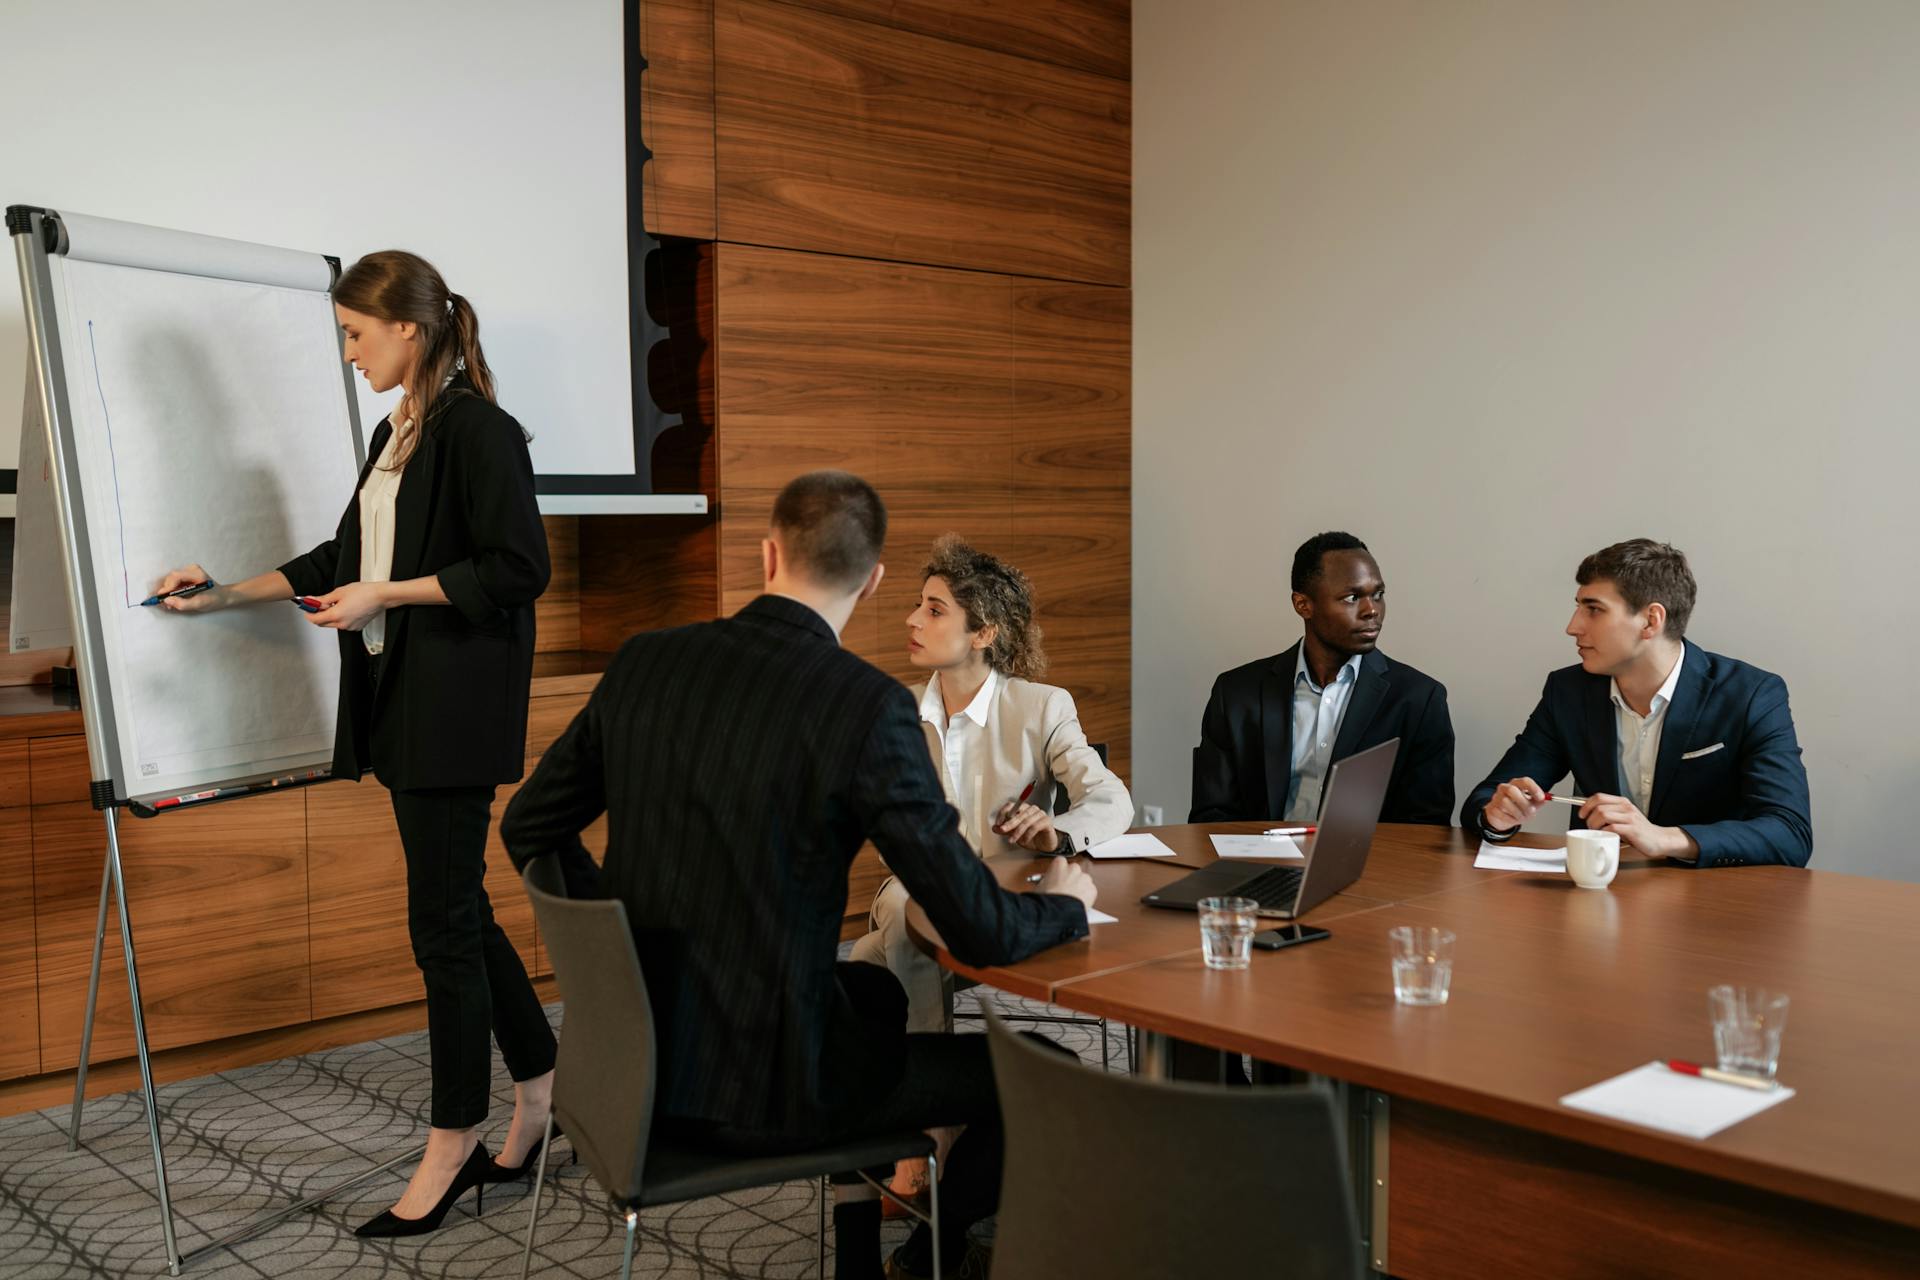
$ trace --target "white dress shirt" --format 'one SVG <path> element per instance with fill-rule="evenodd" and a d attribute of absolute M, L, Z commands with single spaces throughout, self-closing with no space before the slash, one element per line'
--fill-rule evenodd
<path fill-rule="evenodd" d="M 950 717 L 946 714 L 939 672 L 929 681 L 920 706 L 921 719 L 933 726 L 939 739 L 944 766 L 942 779 L 950 801 L 959 813 L 961 834 L 977 852 L 983 848 L 984 834 L 992 825 L 984 808 L 982 751 L 991 708 L 1000 685 L 1000 674 L 990 668 L 986 679 L 966 708 Z"/>
<path fill-rule="evenodd" d="M 1649 813 L 1653 779 L 1658 759 L 1665 716 L 1678 681 L 1684 660 L 1684 647 L 1666 679 L 1651 700 L 1648 714 L 1642 717 L 1629 706 L 1615 682 L 1610 682 L 1610 698 L 1616 710 L 1616 739 L 1619 780 L 1624 793 L 1643 814 Z"/>
<path fill-rule="evenodd" d="M 405 466 L 389 470 L 379 464 L 400 454 L 406 448 L 413 429 L 412 420 L 398 423 L 358 494 L 361 543 L 359 581 L 369 583 L 390 581 L 393 551 L 396 501 Z M 360 632 L 368 654 L 379 654 L 383 651 L 386 609 L 375 612 Z"/>
<path fill-rule="evenodd" d="M 1308 667 L 1304 642 L 1298 653 L 1293 690 L 1290 782 L 1284 820 L 1291 822 L 1311 822 L 1317 819 L 1325 780 L 1332 761 L 1333 750 L 1358 674 L 1363 655 L 1352 655 L 1325 687 L 1315 684 Z"/>

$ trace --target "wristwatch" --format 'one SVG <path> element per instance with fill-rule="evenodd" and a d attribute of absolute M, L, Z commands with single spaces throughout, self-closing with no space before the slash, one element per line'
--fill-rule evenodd
<path fill-rule="evenodd" d="M 1074 852 L 1073 839 L 1070 833 L 1060 829 L 1057 833 L 1057 841 L 1052 853 L 1057 856 L 1070 855 Z"/>

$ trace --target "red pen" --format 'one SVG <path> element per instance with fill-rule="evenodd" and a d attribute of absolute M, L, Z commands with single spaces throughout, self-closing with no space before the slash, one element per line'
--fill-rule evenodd
<path fill-rule="evenodd" d="M 1725 1071 L 1682 1060 L 1668 1060 L 1665 1065 L 1672 1071 L 1761 1091 L 1772 1091 L 1776 1086 L 1772 1080 L 1741 1073 Z"/>

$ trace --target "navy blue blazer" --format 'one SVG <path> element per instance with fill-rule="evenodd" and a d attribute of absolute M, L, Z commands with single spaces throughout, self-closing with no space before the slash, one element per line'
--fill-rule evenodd
<path fill-rule="evenodd" d="M 1772 864 L 1804 866 L 1811 856 L 1810 793 L 1783 680 L 1778 676 L 1687 642 L 1680 677 L 1665 716 L 1647 817 L 1660 826 L 1680 826 L 1699 844 L 1698 866 Z M 1589 674 L 1577 665 L 1552 672 L 1526 725 L 1494 770 L 1465 800 L 1460 823 L 1470 833 L 1485 834 L 1481 813 L 1498 784 L 1523 775 L 1548 788 L 1571 771 L 1579 794 L 1626 794 L 1619 775 L 1616 718 L 1608 677 Z"/>
<path fill-rule="evenodd" d="M 1292 768 L 1293 687 L 1300 644 L 1282 653 L 1230 670 L 1217 678 L 1203 716 L 1200 744 L 1193 750 L 1190 823 L 1283 819 Z M 1402 740 L 1381 813 L 1382 822 L 1450 824 L 1454 794 L 1454 737 L 1443 684 L 1375 650 L 1365 655 L 1332 752 L 1335 762 L 1396 737 Z"/>

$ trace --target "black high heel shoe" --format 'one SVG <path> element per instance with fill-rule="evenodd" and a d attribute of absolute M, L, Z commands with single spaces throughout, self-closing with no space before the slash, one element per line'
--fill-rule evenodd
<path fill-rule="evenodd" d="M 529 1149 L 520 1165 L 516 1167 L 504 1166 L 490 1159 L 482 1181 L 489 1183 L 505 1183 L 521 1180 L 532 1174 L 547 1139 L 543 1134 Z M 566 1135 L 557 1122 L 552 1125 L 552 1137 L 557 1139 Z M 570 1153 L 569 1162 L 577 1161 L 577 1151 Z"/>
<path fill-rule="evenodd" d="M 467 1189 L 473 1189 L 476 1197 L 475 1216 L 481 1213 L 483 1185 L 488 1181 L 487 1171 L 496 1167 L 483 1144 L 477 1144 L 456 1174 L 448 1189 L 428 1213 L 418 1218 L 405 1218 L 387 1210 L 356 1229 L 355 1236 L 362 1238 L 389 1238 L 427 1234 L 437 1229 L 454 1203 Z"/>

